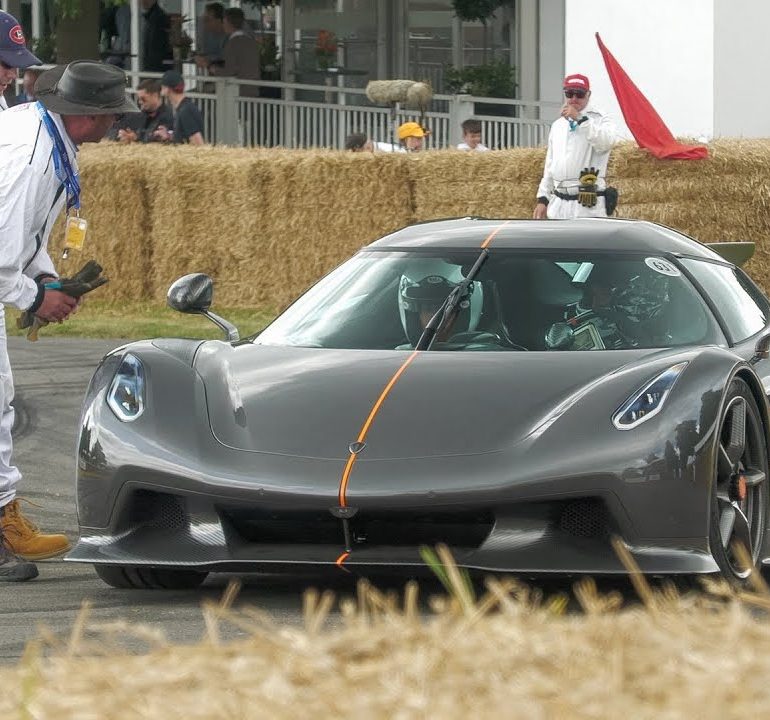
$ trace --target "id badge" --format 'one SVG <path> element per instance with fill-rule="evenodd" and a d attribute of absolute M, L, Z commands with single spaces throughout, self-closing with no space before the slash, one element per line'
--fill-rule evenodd
<path fill-rule="evenodd" d="M 78 216 L 68 216 L 65 225 L 65 234 L 64 247 L 67 249 L 81 250 L 85 240 L 88 224 L 86 220 Z"/>

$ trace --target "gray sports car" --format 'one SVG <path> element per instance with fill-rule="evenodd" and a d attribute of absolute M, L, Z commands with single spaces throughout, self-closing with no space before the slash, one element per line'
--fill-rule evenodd
<path fill-rule="evenodd" d="M 68 560 L 92 563 L 102 580 L 119 587 L 191 587 L 212 571 L 259 571 L 323 566 L 359 569 L 422 565 L 420 546 L 446 542 L 460 566 L 494 571 L 609 574 L 625 572 L 609 540 L 616 535 L 647 573 L 718 573 L 741 585 L 752 570 L 738 546 L 746 548 L 755 566 L 768 560 L 768 389 L 770 385 L 770 303 L 738 265 L 748 256 L 747 244 L 719 244 L 714 250 L 662 225 L 628 220 L 525 221 L 464 218 L 413 225 L 373 242 L 321 280 L 258 335 L 240 340 L 233 325 L 210 312 L 212 282 L 202 273 L 184 276 L 169 289 L 169 304 L 179 310 L 206 314 L 224 330 L 227 340 L 157 339 L 128 344 L 103 358 L 84 399 L 77 462 L 77 493 L 80 539 Z"/>

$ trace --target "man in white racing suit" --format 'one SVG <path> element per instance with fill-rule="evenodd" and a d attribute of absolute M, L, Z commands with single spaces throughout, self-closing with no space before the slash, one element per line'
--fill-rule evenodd
<path fill-rule="evenodd" d="M 600 111 L 589 104 L 591 96 L 589 79 L 585 75 L 573 74 L 566 77 L 563 84 L 565 100 L 560 117 L 551 125 L 543 176 L 537 191 L 537 201 L 533 215 L 534 219 L 568 219 L 578 217 L 599 217 L 608 215 L 605 200 L 606 183 L 605 179 L 610 151 L 617 139 L 617 133 L 614 123 Z"/>
<path fill-rule="evenodd" d="M 77 301 L 56 287 L 57 274 L 47 249 L 49 235 L 57 217 L 65 207 L 75 215 L 80 206 L 80 187 L 77 163 L 77 147 L 84 142 L 96 142 L 102 139 L 119 114 L 139 110 L 125 95 L 126 74 L 117 67 L 90 61 L 80 61 L 42 73 L 35 86 L 38 102 L 15 106 L 0 114 L 0 581 L 27 580 L 38 575 L 34 561 L 61 555 L 69 549 L 69 542 L 63 534 L 43 534 L 22 512 L 15 492 L 21 475 L 12 463 L 13 381 L 8 355 L 4 309 L 5 304 L 31 312 L 42 320 L 62 322 L 76 309 Z"/>

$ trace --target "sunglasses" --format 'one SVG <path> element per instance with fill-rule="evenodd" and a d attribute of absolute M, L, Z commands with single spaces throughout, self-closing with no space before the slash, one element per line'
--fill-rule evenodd
<path fill-rule="evenodd" d="M 565 98 L 571 98 L 575 97 L 579 99 L 584 98 L 587 94 L 585 90 L 577 89 L 575 90 L 569 89 L 564 91 Z"/>

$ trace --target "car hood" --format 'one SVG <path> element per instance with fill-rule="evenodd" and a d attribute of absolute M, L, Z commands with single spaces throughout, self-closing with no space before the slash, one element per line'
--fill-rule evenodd
<path fill-rule="evenodd" d="M 236 347 L 215 341 L 201 346 L 195 366 L 204 380 L 211 430 L 219 442 L 234 449 L 314 458 L 347 459 L 350 444 L 360 439 L 364 425 L 366 449 L 359 459 L 368 460 L 478 454 L 499 451 L 535 433 L 580 399 L 590 402 L 591 386 L 613 379 L 619 386 L 611 407 L 606 407 L 606 393 L 597 412 L 608 423 L 615 408 L 671 354 L 664 351 L 550 352 L 420 352 L 411 360 L 383 399 L 383 392 L 410 356 L 410 352 L 295 348 L 246 344 Z"/>

